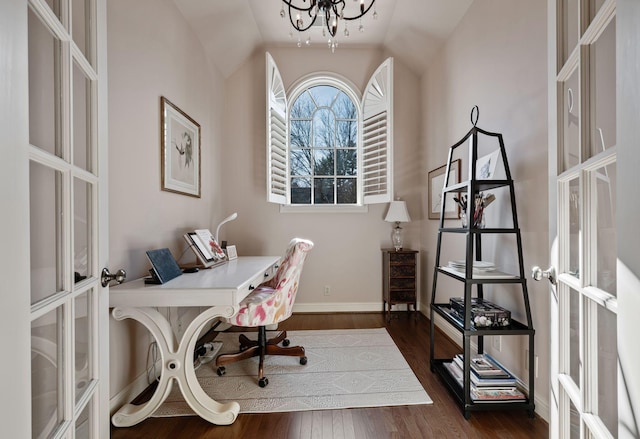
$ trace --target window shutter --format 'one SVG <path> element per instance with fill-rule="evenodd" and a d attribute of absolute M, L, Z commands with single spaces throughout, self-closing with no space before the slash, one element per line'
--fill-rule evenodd
<path fill-rule="evenodd" d="M 271 55 L 267 51 L 266 56 L 267 81 L 266 95 L 267 159 L 267 198 L 270 203 L 287 204 L 288 196 L 288 166 L 287 143 L 288 136 L 287 109 L 287 103 L 284 85 L 277 67 Z"/>
<path fill-rule="evenodd" d="M 393 58 L 388 58 L 378 68 L 371 78 L 363 94 L 362 163 L 362 178 L 363 200 L 365 204 L 371 204 L 391 202 L 393 193 L 393 153 L 392 143 L 393 139 L 392 120 L 393 88 Z"/>

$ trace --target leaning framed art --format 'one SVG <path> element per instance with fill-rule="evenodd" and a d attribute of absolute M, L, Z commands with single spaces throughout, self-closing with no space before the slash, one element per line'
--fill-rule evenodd
<path fill-rule="evenodd" d="M 201 170 L 200 143 L 201 139 L 200 126 L 196 121 L 164 97 L 161 97 L 161 180 L 162 190 L 201 198 Z"/>
<path fill-rule="evenodd" d="M 428 215 L 429 219 L 439 219 L 442 202 L 442 191 L 445 185 L 446 164 L 429 172 L 428 177 L 428 204 L 429 208 Z M 445 219 L 452 219 L 459 218 L 459 206 L 453 199 L 455 193 L 448 193 L 446 202 L 444 215 Z M 451 162 L 451 166 L 449 186 L 460 182 L 460 159 L 456 159 Z"/>

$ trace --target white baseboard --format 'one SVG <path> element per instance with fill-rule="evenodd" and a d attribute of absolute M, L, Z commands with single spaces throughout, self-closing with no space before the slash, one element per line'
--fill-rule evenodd
<path fill-rule="evenodd" d="M 293 312 L 321 313 L 326 312 L 382 312 L 382 302 L 370 302 L 368 303 L 294 303 Z"/>

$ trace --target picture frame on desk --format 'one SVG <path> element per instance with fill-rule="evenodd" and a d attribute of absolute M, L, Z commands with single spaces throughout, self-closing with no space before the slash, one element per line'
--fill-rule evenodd
<path fill-rule="evenodd" d="M 232 260 L 237 259 L 238 256 L 236 246 L 234 245 L 230 245 L 226 247 L 226 252 L 228 260 Z"/>
<path fill-rule="evenodd" d="M 201 167 L 200 152 L 201 134 L 200 125 L 193 119 L 162 95 L 161 100 L 161 190 L 201 198 Z"/>
<path fill-rule="evenodd" d="M 437 220 L 440 219 L 440 213 L 442 202 L 442 191 L 445 186 L 445 175 L 447 166 L 443 165 L 429 172 L 428 177 L 428 218 Z M 453 199 L 456 194 L 452 192 L 447 194 L 444 216 L 445 219 L 456 219 L 460 218 L 460 212 L 459 205 Z M 450 178 L 454 181 L 449 181 L 448 186 L 456 184 L 460 182 L 461 159 L 456 159 L 451 162 Z"/>

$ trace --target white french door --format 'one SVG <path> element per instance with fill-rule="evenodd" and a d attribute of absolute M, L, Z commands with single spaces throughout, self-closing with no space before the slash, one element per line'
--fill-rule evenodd
<path fill-rule="evenodd" d="M 549 4 L 549 25 L 556 33 L 550 44 L 551 74 L 551 114 L 552 136 L 549 157 L 552 172 L 550 210 L 557 213 L 555 258 L 557 285 L 552 289 L 551 306 L 551 412 L 550 432 L 552 438 L 618 438 L 617 313 L 616 240 L 616 0 L 551 0 Z"/>
<path fill-rule="evenodd" d="M 100 273 L 107 260 L 106 125 L 106 6 L 103 0 L 29 0 L 24 26 L 27 32 L 29 132 L 28 158 L 29 192 L 30 290 L 24 293 L 30 295 L 31 357 L 29 367 L 31 371 L 31 437 L 88 438 L 108 437 L 108 289 L 100 285 Z"/>

